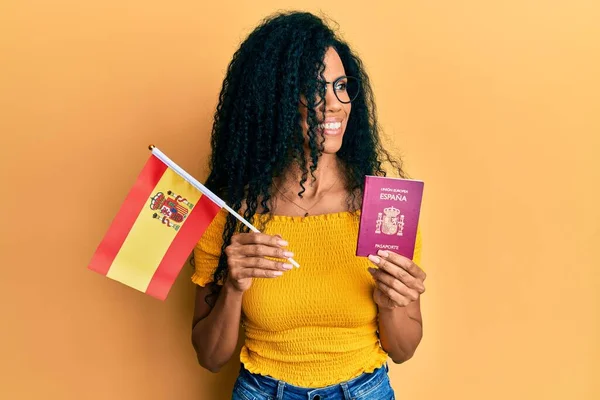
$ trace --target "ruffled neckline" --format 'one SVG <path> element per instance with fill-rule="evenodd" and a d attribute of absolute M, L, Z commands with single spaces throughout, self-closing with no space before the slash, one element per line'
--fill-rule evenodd
<path fill-rule="evenodd" d="M 361 212 L 359 209 L 355 211 L 343 211 L 331 213 L 302 216 L 273 215 L 271 221 L 274 222 L 290 222 L 301 223 L 320 222 L 332 220 L 346 219 L 353 218 L 356 216 L 360 216 Z M 267 219 L 269 216 L 266 214 L 254 214 L 254 220 L 263 219 Z"/>

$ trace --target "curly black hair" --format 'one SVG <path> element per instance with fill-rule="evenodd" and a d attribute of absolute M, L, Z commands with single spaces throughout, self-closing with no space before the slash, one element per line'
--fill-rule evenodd
<path fill-rule="evenodd" d="M 358 96 L 353 102 L 342 145 L 337 154 L 345 176 L 346 189 L 350 194 L 349 209 L 356 209 L 356 201 L 361 199 L 365 175 L 386 176 L 382 163 L 387 161 L 401 177 L 405 176 L 400 161 L 393 159 L 381 145 L 373 94 L 363 64 L 347 43 L 340 39 L 323 19 L 306 12 L 282 12 L 271 16 L 262 21 L 235 52 L 226 72 L 215 113 L 211 139 L 212 153 L 209 162 L 210 174 L 204 184 L 238 212 L 244 207 L 243 217 L 249 222 L 257 212 L 259 204 L 264 214 L 270 215 L 272 183 L 296 162 L 302 172 L 300 197 L 310 173 L 312 179 L 323 149 L 323 142 L 316 133 L 318 118 L 314 100 L 319 94 L 324 98 L 323 59 L 328 48 L 333 47 L 339 55 L 347 75 L 358 78 L 360 85 Z M 227 259 L 224 251 L 235 232 L 247 232 L 248 228 L 229 214 L 223 233 L 222 252 L 213 278 L 213 282 L 223 282 L 227 273 Z M 298 105 L 301 94 L 307 101 L 308 142 L 311 161 L 307 162 L 304 147 L 305 140 L 301 127 L 301 117 Z M 220 289 L 214 285 L 214 294 Z"/>

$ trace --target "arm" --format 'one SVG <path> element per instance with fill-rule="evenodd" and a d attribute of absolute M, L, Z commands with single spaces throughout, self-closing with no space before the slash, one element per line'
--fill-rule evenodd
<path fill-rule="evenodd" d="M 394 363 L 398 364 L 406 361 L 412 357 L 422 338 L 422 324 L 419 300 L 405 307 L 387 308 L 379 307 L 379 330 L 382 347 L 389 355 L 392 359 Z"/>
<path fill-rule="evenodd" d="M 379 309 L 379 331 L 382 348 L 386 351 L 395 363 L 403 363 L 412 357 L 422 338 L 422 319 L 420 307 L 420 295 L 425 292 L 424 281 L 426 276 L 423 270 L 409 259 L 392 252 L 380 251 L 378 256 L 369 256 L 370 260 L 380 268 L 376 269 L 369 269 L 376 282 L 376 286 L 373 297 Z"/>
<path fill-rule="evenodd" d="M 232 236 L 231 244 L 226 248 L 228 274 L 212 310 L 205 300 L 206 296 L 210 293 L 210 287 L 198 287 L 196 293 L 192 333 L 192 342 L 197 354 L 198 361 L 205 368 L 213 372 L 218 372 L 230 359 L 235 351 L 238 342 L 239 326 L 241 318 L 243 293 L 250 288 L 253 278 L 275 278 L 283 275 L 283 272 L 292 268 L 290 264 L 267 259 L 266 256 L 282 259 L 292 257 L 293 253 L 283 250 L 287 243 L 279 237 L 258 233 L 245 233 Z"/>
<path fill-rule="evenodd" d="M 205 298 L 210 292 L 210 286 L 202 287 L 198 286 L 196 291 L 192 335 L 192 342 L 201 366 L 213 372 L 217 372 L 230 360 L 237 346 L 241 315 L 242 293 L 234 289 L 231 284 L 226 283 L 222 288 L 213 309 L 206 303 Z"/>

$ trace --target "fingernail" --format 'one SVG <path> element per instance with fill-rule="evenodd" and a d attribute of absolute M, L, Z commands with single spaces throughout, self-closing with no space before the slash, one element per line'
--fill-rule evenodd
<path fill-rule="evenodd" d="M 294 253 L 289 251 L 285 251 L 284 250 L 283 255 L 286 258 L 290 258 L 294 256 Z"/>
<path fill-rule="evenodd" d="M 385 258 L 387 258 L 389 255 L 388 251 L 383 250 L 379 250 L 378 253 L 381 256 Z"/>
<path fill-rule="evenodd" d="M 284 270 L 291 270 L 293 267 L 293 265 L 285 263 L 281 265 Z"/>
<path fill-rule="evenodd" d="M 277 241 L 278 245 L 281 246 L 288 246 L 289 243 L 286 241 L 281 239 Z"/>
<path fill-rule="evenodd" d="M 279 276 L 283 275 L 283 272 L 281 271 L 273 271 L 273 275 L 275 276 Z"/>
<path fill-rule="evenodd" d="M 371 274 L 374 274 L 376 271 L 376 269 L 374 268 L 369 267 L 368 270 Z"/>
<path fill-rule="evenodd" d="M 374 255 L 370 255 L 369 254 L 368 259 L 371 261 L 376 264 L 379 264 L 380 260 L 380 258 Z"/>

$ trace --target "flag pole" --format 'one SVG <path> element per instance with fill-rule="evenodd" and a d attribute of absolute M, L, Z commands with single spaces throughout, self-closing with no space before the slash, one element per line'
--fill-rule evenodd
<path fill-rule="evenodd" d="M 260 231 L 244 218 L 231 208 L 221 199 L 192 176 L 176 164 L 161 151 L 151 144 L 148 147 L 151 152 L 155 156 L 176 172 L 179 175 L 202 193 L 208 197 L 215 203 L 226 210 L 233 215 L 253 232 L 260 233 Z M 286 259 L 298 269 L 299 264 L 292 258 Z"/>

